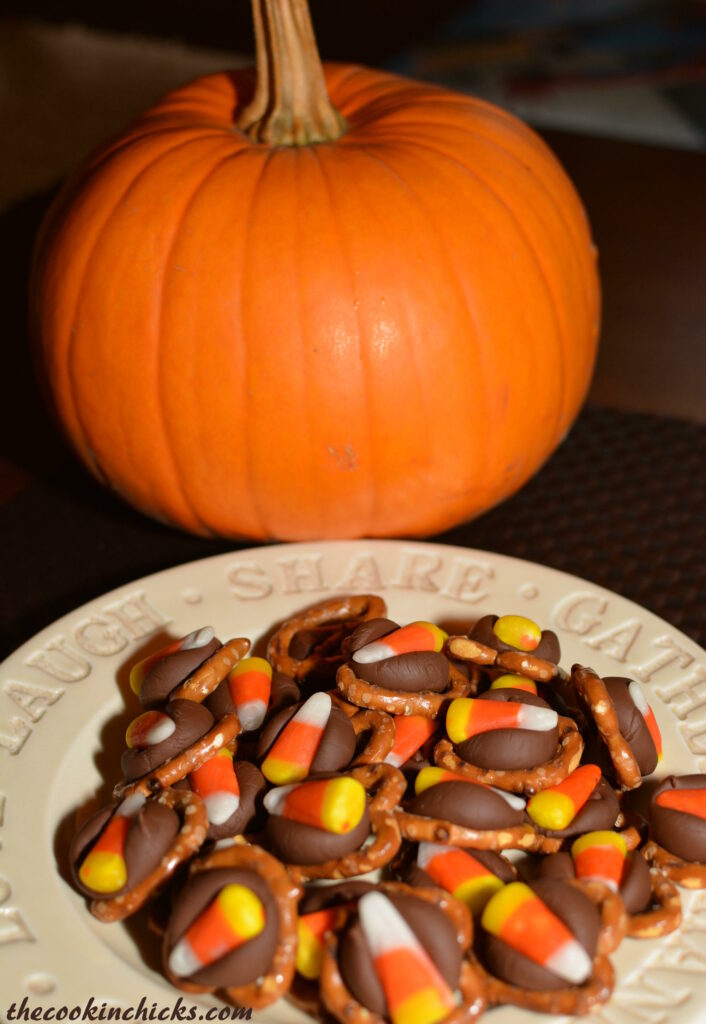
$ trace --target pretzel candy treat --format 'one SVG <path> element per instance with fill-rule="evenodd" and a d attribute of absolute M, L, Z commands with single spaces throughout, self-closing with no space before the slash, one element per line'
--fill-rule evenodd
<path fill-rule="evenodd" d="M 541 630 L 537 624 L 522 616 L 510 615 L 506 616 L 486 615 L 474 625 L 468 636 L 450 636 L 446 644 L 449 655 L 459 660 L 482 666 L 496 666 L 508 673 L 520 675 L 535 681 L 549 682 L 563 673 L 559 667 L 560 649 L 557 635 L 549 630 Z"/>
<path fill-rule="evenodd" d="M 465 850 L 458 847 L 440 845 L 435 843 L 421 842 L 417 849 L 415 858 L 407 867 L 404 878 L 412 886 L 436 886 L 443 889 L 465 904 L 474 915 L 480 914 L 490 897 L 505 884 L 515 879 L 517 874 L 513 865 L 499 854 L 488 850 Z"/>
<path fill-rule="evenodd" d="M 670 880 L 683 887 L 693 889 L 706 888 L 706 775 L 695 774 L 684 776 L 667 776 L 655 791 L 650 802 L 649 821 L 650 839 L 643 851 L 648 861 L 660 867 Z"/>
<path fill-rule="evenodd" d="M 290 705 L 273 716 L 263 728 L 257 741 L 256 756 L 261 760 L 261 769 L 267 780 L 277 786 L 300 781 L 310 774 L 338 771 L 348 766 L 354 756 L 356 745 L 356 733 L 349 719 L 339 708 L 333 705 L 330 694 L 318 691 L 303 703 Z"/>
<path fill-rule="evenodd" d="M 198 794 L 203 800 L 208 820 L 207 838 L 214 841 L 232 837 L 243 833 L 255 817 L 260 796 L 264 792 L 266 784 L 261 772 L 254 764 L 244 760 L 235 761 L 233 752 L 226 748 L 221 749 L 184 779 L 175 784 L 175 788 L 190 789 Z"/>
<path fill-rule="evenodd" d="M 186 636 L 173 642 L 138 662 L 131 668 L 129 679 L 131 689 L 137 694 L 143 707 L 149 709 L 160 707 L 168 698 L 170 693 L 186 679 L 221 647 L 221 643 L 215 637 L 213 627 L 208 626 L 194 631 Z"/>

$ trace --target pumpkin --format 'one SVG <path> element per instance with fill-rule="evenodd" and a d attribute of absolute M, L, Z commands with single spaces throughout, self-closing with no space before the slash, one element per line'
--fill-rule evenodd
<path fill-rule="evenodd" d="M 94 475 L 150 516 L 199 533 L 283 539 L 430 534 L 483 511 L 519 488 L 550 454 L 571 424 L 585 396 L 595 357 L 600 316 L 596 255 L 582 203 L 555 157 L 528 126 L 486 102 L 361 66 L 320 64 L 305 0 L 254 0 L 257 71 L 209 75 L 172 92 L 85 164 L 59 195 L 38 239 L 32 287 L 34 336 L 56 414 L 76 451 Z"/>

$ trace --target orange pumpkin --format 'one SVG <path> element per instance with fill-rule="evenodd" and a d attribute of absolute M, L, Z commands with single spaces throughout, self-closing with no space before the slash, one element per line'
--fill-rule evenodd
<path fill-rule="evenodd" d="M 577 413 L 589 383 L 598 336 L 599 294 L 595 252 L 581 201 L 556 159 L 530 128 L 488 103 L 363 67 L 319 64 L 305 0 L 255 0 L 259 85 L 250 72 L 206 76 L 169 94 L 97 155 L 68 183 L 49 214 L 37 247 L 32 293 L 36 340 L 56 411 L 76 451 L 93 473 L 150 516 L 202 533 L 281 539 L 429 534 L 476 514 L 518 489 L 552 452 Z"/>

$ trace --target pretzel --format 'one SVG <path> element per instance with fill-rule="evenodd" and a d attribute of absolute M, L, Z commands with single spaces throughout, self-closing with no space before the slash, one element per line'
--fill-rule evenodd
<path fill-rule="evenodd" d="M 157 797 L 158 802 L 174 810 L 179 814 L 182 824 L 169 849 L 162 858 L 158 866 L 141 882 L 130 890 L 109 899 L 92 900 L 89 906 L 91 913 L 105 924 L 121 920 L 135 913 L 174 873 L 178 867 L 200 849 L 206 838 L 208 823 L 205 806 L 198 795 L 188 790 L 168 789 Z"/>
<path fill-rule="evenodd" d="M 558 746 L 551 760 L 533 768 L 509 770 L 495 769 L 484 769 L 468 763 L 457 755 L 448 739 L 439 740 L 434 749 L 434 760 L 436 765 L 479 782 L 499 788 L 506 791 L 531 795 L 561 782 L 578 766 L 584 749 L 584 742 L 573 719 L 558 716 Z"/>
<path fill-rule="evenodd" d="M 572 669 L 571 678 L 580 697 L 585 704 L 607 749 L 615 771 L 617 779 L 622 789 L 628 790 L 641 786 L 642 776 L 639 765 L 628 743 L 622 736 L 615 708 L 603 681 L 593 670 L 575 664 Z"/>
<path fill-rule="evenodd" d="M 542 1013 L 561 1015 L 585 1015 L 607 1001 L 612 993 L 615 979 L 613 967 L 606 956 L 620 944 L 626 928 L 626 918 L 621 899 L 602 883 L 581 880 L 568 880 L 570 884 L 581 890 L 601 909 L 601 928 L 591 976 L 583 985 L 550 990 L 524 989 L 495 977 L 488 972 L 472 953 L 469 958 L 484 979 L 488 1006 L 511 1005 Z"/>
<path fill-rule="evenodd" d="M 372 734 L 362 752 L 353 760 L 352 765 L 357 766 L 383 762 L 394 746 L 395 734 L 395 727 L 393 719 L 383 712 L 357 709 L 357 713 L 349 719 L 357 737 L 369 730 Z"/>
<path fill-rule="evenodd" d="M 543 836 L 529 824 L 522 824 L 500 829 L 478 830 L 439 819 L 418 815 L 399 808 L 394 814 L 403 838 L 415 842 L 431 842 L 471 849 L 498 851 L 509 849 L 515 849 L 546 854 L 557 852 L 561 848 L 562 839 Z"/>
<path fill-rule="evenodd" d="M 524 676 L 533 680 L 547 683 L 558 677 L 566 679 L 566 673 L 557 665 L 528 653 L 508 651 L 499 651 L 466 636 L 449 636 L 445 646 L 449 655 L 458 660 L 484 667 L 498 667 L 511 674 Z"/>
<path fill-rule="evenodd" d="M 627 934 L 630 938 L 647 939 L 656 938 L 669 934 L 677 929 L 681 923 L 682 917 L 681 899 L 677 889 L 661 868 L 653 865 L 650 869 L 652 900 L 653 905 L 647 910 L 637 914 L 628 915 Z"/>
<path fill-rule="evenodd" d="M 206 762 L 223 747 L 231 745 L 243 729 L 236 712 L 222 716 L 205 735 L 169 760 L 138 779 L 130 782 L 120 782 L 114 787 L 113 796 L 119 800 L 129 793 L 138 792 L 148 795 L 157 793 L 179 782 Z M 229 640 L 209 658 L 184 682 L 170 694 L 170 700 L 179 699 L 202 703 L 220 684 L 250 648 L 250 641 L 244 638 Z"/>
<path fill-rule="evenodd" d="M 340 643 L 341 635 L 336 636 L 323 645 L 323 650 L 314 652 L 305 659 L 300 660 L 289 656 L 289 646 L 294 636 L 302 630 L 313 629 L 329 623 L 356 619 L 361 622 L 370 619 L 384 617 L 387 609 L 384 600 L 378 596 L 363 594 L 330 599 L 318 603 L 284 622 L 268 642 L 267 657 L 275 669 L 298 680 L 304 678 L 313 668 L 322 664 L 330 664 L 332 668 L 341 662 Z M 327 648 L 332 646 L 339 648 L 331 652 Z"/>
<path fill-rule="evenodd" d="M 323 1004 L 333 1017 L 343 1024 L 388 1024 L 386 1019 L 364 1007 L 355 999 L 346 986 L 338 967 L 338 935 L 332 932 L 326 936 L 320 982 L 320 991 Z M 459 943 L 464 953 L 469 947 L 472 936 L 472 922 L 467 908 L 442 890 L 433 888 L 413 888 L 402 883 L 383 883 L 378 890 L 406 893 L 439 907 L 451 921 L 456 930 Z M 466 1024 L 477 1019 L 486 1007 L 485 987 L 480 973 L 470 961 L 463 959 L 458 987 L 463 997 L 463 1003 L 443 1018 L 442 1024 Z"/>
<path fill-rule="evenodd" d="M 406 781 L 401 772 L 389 765 L 380 763 L 364 765 L 352 769 L 350 775 L 361 783 L 369 793 L 375 791 L 369 804 L 371 830 L 375 837 L 371 844 L 333 860 L 314 865 L 287 865 L 290 876 L 297 884 L 313 879 L 337 879 L 348 878 L 381 868 L 390 862 L 399 850 L 401 843 L 400 828 L 393 812 L 406 788 Z"/>
<path fill-rule="evenodd" d="M 249 844 L 241 837 L 236 837 L 233 846 L 215 851 L 191 864 L 190 877 L 207 870 L 230 868 L 255 871 L 267 886 L 276 903 L 279 923 L 278 943 L 268 973 L 250 984 L 222 989 L 223 998 L 239 1006 L 261 1009 L 271 1004 L 288 990 L 294 975 L 298 934 L 297 904 L 301 894 L 299 887 L 293 884 L 282 864 L 262 848 Z M 210 993 L 213 989 L 174 975 L 167 969 L 167 977 L 173 985 L 189 993 Z"/>
<path fill-rule="evenodd" d="M 668 851 L 651 839 L 643 848 L 643 854 L 650 863 L 657 866 L 662 870 L 669 880 L 682 887 L 693 890 L 706 888 L 706 863 L 698 862 L 688 862 Z"/>
<path fill-rule="evenodd" d="M 338 670 L 336 678 L 337 687 L 347 701 L 358 706 L 387 712 L 393 715 L 416 715 L 429 718 L 436 718 L 449 701 L 459 697 L 463 697 L 476 692 L 480 681 L 480 673 L 476 671 L 471 679 L 466 678 L 454 665 L 450 663 L 450 685 L 446 690 L 439 692 L 425 690 L 414 692 L 393 690 L 370 683 L 357 677 L 349 664 L 342 664 Z"/>

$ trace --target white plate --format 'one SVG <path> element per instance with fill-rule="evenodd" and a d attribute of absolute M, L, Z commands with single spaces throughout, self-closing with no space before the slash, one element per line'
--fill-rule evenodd
<path fill-rule="evenodd" d="M 462 626 L 487 613 L 523 613 L 559 633 L 563 666 L 580 660 L 604 674 L 630 675 L 643 681 L 665 738 L 661 774 L 706 771 L 706 652 L 653 614 L 598 586 L 541 566 L 490 553 L 414 542 L 368 541 L 272 546 L 218 556 L 158 573 L 90 602 L 41 632 L 0 666 L 0 780 L 0 1014 L 27 995 L 31 1005 L 74 1007 L 92 998 L 114 1005 L 172 1007 L 179 995 L 156 971 L 147 966 L 133 939 L 130 925 L 100 925 L 62 876 L 67 838 L 73 830 L 76 810 L 107 796 L 119 773 L 119 758 L 125 726 L 137 711 L 126 683 L 128 667 L 141 655 L 162 645 L 165 635 L 180 636 L 203 624 L 212 624 L 220 637 L 246 635 L 258 645 L 276 622 L 308 604 L 339 592 L 366 591 L 383 594 L 393 617 L 403 622 L 421 618 Z M 706 1018 L 706 893 L 683 893 L 686 920 L 678 932 L 660 941 L 625 940 L 614 959 L 619 982 L 611 1002 L 593 1019 L 613 1024 L 693 1024 Z M 253 1017 L 274 1024 L 293 1024 L 307 1019 L 283 1001 Z M 493 1024 L 538 1024 L 540 1017 L 505 1007 L 492 1013 Z M 196 1001 L 197 1018 L 212 1001 Z"/>

